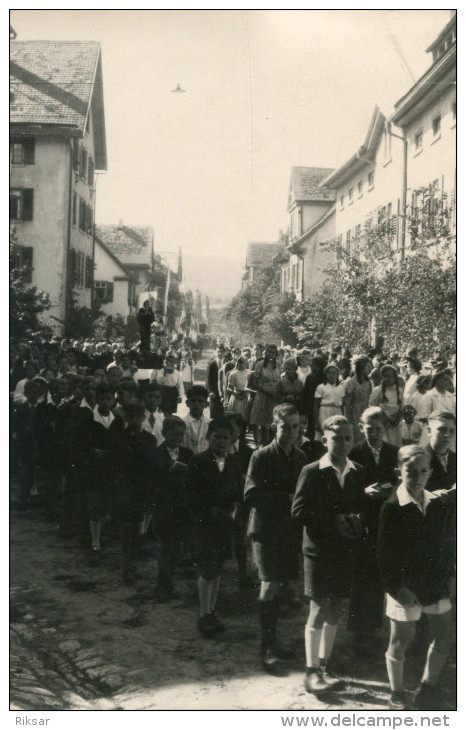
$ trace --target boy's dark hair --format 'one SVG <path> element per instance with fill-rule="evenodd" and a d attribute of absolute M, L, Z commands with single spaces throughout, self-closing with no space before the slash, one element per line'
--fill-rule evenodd
<path fill-rule="evenodd" d="M 207 390 L 204 386 L 200 385 L 194 385 L 188 389 L 186 393 L 186 399 L 188 400 L 192 397 L 200 396 L 207 400 L 208 396 Z"/>
<path fill-rule="evenodd" d="M 210 421 L 208 425 L 207 438 L 213 433 L 218 430 L 223 429 L 227 430 L 231 433 L 232 429 L 231 422 L 226 415 L 223 415 Z"/>
<path fill-rule="evenodd" d="M 386 415 L 384 411 L 381 407 L 377 406 L 373 406 L 366 408 L 363 412 L 360 417 L 360 423 L 364 424 L 371 420 L 376 419 L 381 420 L 385 425 L 386 421 Z"/>
<path fill-rule="evenodd" d="M 108 383 L 104 383 L 100 382 L 97 387 L 96 390 L 96 398 L 98 398 L 103 395 L 111 394 L 113 397 L 114 393 L 114 390 L 112 386 Z"/>
<path fill-rule="evenodd" d="M 450 411 L 446 410 L 436 410 L 431 413 L 428 417 L 428 423 L 441 420 L 449 420 L 453 421 L 456 426 L 456 417 L 454 413 Z"/>
<path fill-rule="evenodd" d="M 61 387 L 63 383 L 62 379 L 58 378 L 53 378 L 48 384 L 48 386 L 50 393 L 54 393 Z"/>
<path fill-rule="evenodd" d="M 335 432 L 338 427 L 345 425 L 352 427 L 352 425 L 345 416 L 341 415 L 336 415 L 330 417 L 324 421 L 323 426 L 323 431 L 330 431 Z"/>
<path fill-rule="evenodd" d="M 452 371 L 447 368 L 443 368 L 445 369 L 440 369 L 435 372 L 432 376 L 432 378 L 430 387 L 431 391 L 436 385 L 438 380 L 442 378 L 442 377 L 446 375 L 450 377 L 451 379 L 452 375 Z"/>
<path fill-rule="evenodd" d="M 136 393 L 138 392 L 138 385 L 131 379 L 121 379 L 117 384 L 116 389 L 118 393 L 126 391 Z"/>
<path fill-rule="evenodd" d="M 236 413 L 230 412 L 224 414 L 225 418 L 227 418 L 229 421 L 234 423 L 241 429 L 245 427 L 246 423 L 243 417 L 240 413 Z"/>
<path fill-rule="evenodd" d="M 35 389 L 38 393 L 40 390 L 41 385 L 36 379 L 32 379 L 25 382 L 24 387 L 24 394 L 27 398 L 30 391 Z"/>
<path fill-rule="evenodd" d="M 414 371 L 418 374 L 421 372 L 422 368 L 422 363 L 419 359 L 412 357 L 406 357 L 406 362 L 410 364 Z"/>
<path fill-rule="evenodd" d="M 402 446 L 398 453 L 398 466 L 400 466 L 408 460 L 414 456 L 420 456 L 422 455 L 428 458 L 428 454 L 423 447 L 415 444 L 410 445 Z"/>
<path fill-rule="evenodd" d="M 139 400 L 135 399 L 131 399 L 129 403 L 124 407 L 124 412 L 127 417 L 134 416 L 138 416 L 143 418 L 145 413 L 145 408 L 143 404 Z"/>
<path fill-rule="evenodd" d="M 179 417 L 174 415 L 169 416 L 165 417 L 162 427 L 162 434 L 165 435 L 174 428 L 179 427 L 183 427 L 183 429 L 186 429 L 186 424 L 184 420 Z"/>
<path fill-rule="evenodd" d="M 274 407 L 273 412 L 273 422 L 275 423 L 278 421 L 284 421 L 287 417 L 295 415 L 299 415 L 298 409 L 292 404 L 283 403 Z"/>

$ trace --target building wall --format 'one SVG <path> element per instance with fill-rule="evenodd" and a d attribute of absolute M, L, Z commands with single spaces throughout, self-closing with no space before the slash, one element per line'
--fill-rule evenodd
<path fill-rule="evenodd" d="M 317 222 L 332 205 L 329 203 L 315 203 L 309 202 L 307 203 L 297 204 L 290 210 L 289 227 L 289 233 L 292 238 L 299 238 Z"/>
<path fill-rule="evenodd" d="M 34 164 L 24 165 L 11 165 L 10 189 L 21 188 L 29 188 L 33 190 L 33 219 L 29 221 L 14 221 L 19 244 L 33 248 L 33 271 L 31 285 L 50 294 L 51 307 L 46 314 L 64 319 L 64 291 L 65 259 L 68 231 L 68 202 L 70 163 L 70 142 L 51 136 L 35 138 Z"/>
<path fill-rule="evenodd" d="M 107 314 L 115 315 L 119 314 L 126 320 L 131 311 L 128 303 L 129 285 L 129 280 L 114 280 L 118 277 L 124 277 L 124 272 L 99 244 L 96 244 L 95 251 L 95 271 L 94 276 L 95 282 L 105 281 L 113 283 L 113 301 L 101 304 L 102 310 Z"/>
<path fill-rule="evenodd" d="M 324 242 L 333 239 L 335 235 L 335 214 L 333 214 L 320 226 L 318 230 L 307 239 L 303 247 L 303 259 L 304 263 L 303 274 L 303 298 L 308 298 L 316 294 L 321 288 L 326 278 L 325 270 L 328 268 L 334 259 L 333 253 L 320 244 Z"/>

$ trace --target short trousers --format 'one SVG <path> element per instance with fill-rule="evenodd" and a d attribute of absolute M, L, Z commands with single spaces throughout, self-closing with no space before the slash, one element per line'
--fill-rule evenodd
<path fill-rule="evenodd" d="M 390 595 L 386 593 L 386 615 L 391 619 L 404 622 L 410 622 L 420 620 L 422 614 L 439 615 L 446 613 L 452 608 L 451 603 L 449 598 L 443 598 L 436 602 L 427 606 L 423 606 L 405 607 L 400 604 Z"/>
<path fill-rule="evenodd" d="M 257 570 L 259 579 L 264 582 L 282 582 L 290 580 L 295 580 L 299 577 L 298 558 L 299 553 L 294 548 L 291 540 L 289 543 L 279 542 L 261 542 L 254 540 L 252 548 L 253 563 Z"/>
<path fill-rule="evenodd" d="M 320 599 L 328 597 L 344 598 L 349 597 L 352 588 L 354 569 L 354 562 L 350 556 L 346 556 L 345 560 L 331 559 L 322 556 L 316 557 L 304 556 L 304 592 L 306 596 L 312 599 Z"/>

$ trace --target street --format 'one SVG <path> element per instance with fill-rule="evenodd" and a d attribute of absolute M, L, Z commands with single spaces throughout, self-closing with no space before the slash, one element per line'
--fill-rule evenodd
<path fill-rule="evenodd" d="M 304 604 L 279 620 L 278 636 L 295 649 L 297 658 L 285 677 L 270 676 L 262 670 L 259 654 L 258 588 L 245 593 L 239 591 L 235 562 L 227 562 L 220 588 L 218 611 L 228 630 L 220 641 L 203 640 L 197 629 L 197 591 L 195 575 L 178 572 L 175 585 L 180 598 L 165 604 L 156 604 L 153 598 L 157 569 L 155 540 L 149 544 L 149 558 L 136 564 L 141 577 L 131 588 L 121 583 L 121 559 L 119 541 L 109 528 L 103 542 L 103 558 L 99 567 L 90 567 L 87 547 L 74 540 L 65 541 L 40 510 L 21 513 L 12 510 L 10 530 L 11 543 L 10 604 L 11 638 L 11 708 L 25 710 L 247 710 L 386 709 L 389 694 L 384 659 L 388 630 L 374 640 L 368 655 L 353 651 L 350 633 L 344 630 L 344 618 L 336 641 L 336 669 L 346 681 L 344 691 L 319 699 L 303 691 L 304 651 L 302 636 L 308 608 Z M 454 707 L 455 666 L 449 664 L 443 684 Z M 415 690 L 421 668 L 409 664 L 407 672 L 408 689 Z M 196 379 L 203 382 L 205 361 L 198 364 Z"/>

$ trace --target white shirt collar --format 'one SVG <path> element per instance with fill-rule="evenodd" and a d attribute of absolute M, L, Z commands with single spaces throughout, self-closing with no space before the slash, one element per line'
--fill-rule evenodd
<path fill-rule="evenodd" d="M 347 458 L 346 461 L 345 468 L 341 471 L 331 463 L 329 452 L 323 455 L 319 461 L 319 469 L 324 469 L 330 467 L 336 472 L 340 485 L 343 486 L 346 475 L 352 470 L 356 470 L 356 467 L 352 461 Z"/>
<path fill-rule="evenodd" d="M 422 511 L 424 515 L 429 502 L 436 498 L 432 493 L 431 493 L 424 489 L 423 492 L 423 505 L 416 501 L 408 491 L 403 483 L 397 488 L 397 495 L 400 506 L 404 506 L 410 503 L 415 504 L 421 512 Z"/>
<path fill-rule="evenodd" d="M 89 404 L 85 398 L 84 397 L 81 401 L 80 406 L 82 408 L 87 408 L 92 411 L 93 411 L 93 409 Z"/>
<path fill-rule="evenodd" d="M 114 414 L 110 411 L 108 416 L 103 416 L 99 413 L 97 404 L 93 411 L 94 417 L 94 421 L 102 424 L 106 429 L 110 426 L 114 419 Z"/>

